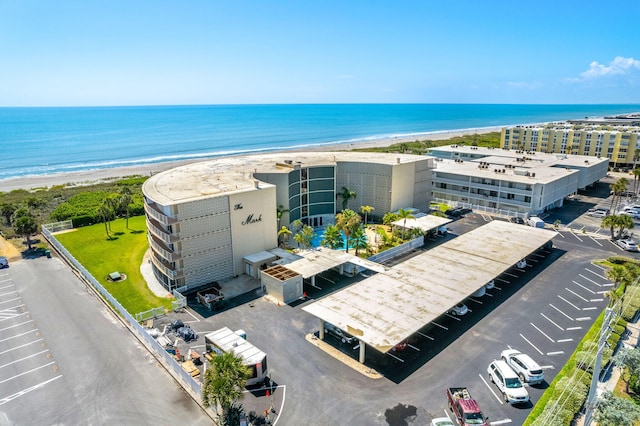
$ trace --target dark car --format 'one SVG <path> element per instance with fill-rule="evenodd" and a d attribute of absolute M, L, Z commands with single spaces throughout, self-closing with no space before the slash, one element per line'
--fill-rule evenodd
<path fill-rule="evenodd" d="M 4 268 L 9 266 L 7 258 L 4 256 L 0 256 L 0 269 Z"/>
<path fill-rule="evenodd" d="M 524 219 L 520 217 L 514 217 L 509 220 L 512 222 L 512 223 L 524 225 L 525 223 Z"/>
<path fill-rule="evenodd" d="M 457 207 L 452 209 L 449 209 L 444 213 L 448 216 L 452 218 L 458 218 L 462 217 L 467 214 L 472 212 L 472 210 L 468 208 Z"/>
<path fill-rule="evenodd" d="M 197 334 L 194 330 L 187 326 L 183 327 L 181 327 L 176 331 L 176 335 L 181 338 L 186 342 L 192 341 L 197 339 Z"/>

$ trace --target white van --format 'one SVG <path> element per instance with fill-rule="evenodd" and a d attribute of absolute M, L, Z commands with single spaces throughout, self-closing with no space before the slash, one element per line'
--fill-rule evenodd
<path fill-rule="evenodd" d="M 545 227 L 545 223 L 543 220 L 536 216 L 532 216 L 527 220 L 528 225 L 537 228 L 543 228 Z"/>

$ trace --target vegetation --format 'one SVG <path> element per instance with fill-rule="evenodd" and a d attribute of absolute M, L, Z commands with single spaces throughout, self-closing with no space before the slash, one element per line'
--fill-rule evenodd
<path fill-rule="evenodd" d="M 140 266 L 148 246 L 144 216 L 136 216 L 129 220 L 131 230 L 125 230 L 126 222 L 124 218 L 113 221 L 111 238 L 105 238 L 104 230 L 100 224 L 79 228 L 73 232 L 62 233 L 55 236 L 58 240 L 123 306 L 132 315 L 161 305 L 170 310 L 171 300 L 155 296 L 149 289 L 140 271 Z M 116 271 L 126 275 L 126 280 L 117 282 L 108 281 L 107 276 Z"/>
<path fill-rule="evenodd" d="M 324 236 L 321 242 L 321 245 L 332 249 L 339 249 L 344 245 L 344 240 L 341 229 L 337 226 L 332 224 L 325 228 Z"/>
<path fill-rule="evenodd" d="M 631 400 L 624 398 L 617 397 L 612 392 L 606 392 L 601 398 L 595 411 L 594 418 L 599 426 L 610 426 L 631 425 L 635 424 L 640 418 L 640 407 Z"/>
<path fill-rule="evenodd" d="M 242 397 L 242 392 L 245 386 L 247 379 L 252 376 L 249 368 L 243 365 L 242 359 L 238 356 L 231 352 L 226 352 L 215 356 L 211 361 L 205 374 L 204 381 L 202 388 L 202 397 L 203 403 L 206 407 L 215 406 L 217 412 L 225 417 L 234 403 Z"/>
<path fill-rule="evenodd" d="M 500 147 L 500 132 L 489 132 L 489 133 L 466 135 L 444 140 L 416 140 L 412 142 L 404 142 L 384 147 L 379 147 L 356 149 L 352 151 L 369 152 L 394 153 L 403 153 L 421 155 L 426 154 L 430 148 L 454 144 L 461 145 L 476 146 L 498 148 Z"/>
<path fill-rule="evenodd" d="M 336 226 L 341 229 L 344 233 L 346 237 L 345 246 L 345 250 L 348 254 L 349 249 L 350 237 L 360 226 L 361 222 L 361 218 L 354 210 L 346 209 L 336 215 Z"/>
<path fill-rule="evenodd" d="M 348 203 L 350 199 L 354 199 L 357 198 L 357 194 L 353 191 L 352 191 L 345 187 L 342 187 L 342 189 L 341 193 L 335 195 L 337 199 L 338 197 L 342 198 L 342 210 L 346 210 L 348 207 Z"/>

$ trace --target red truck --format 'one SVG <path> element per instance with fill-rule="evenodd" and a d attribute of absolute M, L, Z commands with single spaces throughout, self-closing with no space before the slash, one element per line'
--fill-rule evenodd
<path fill-rule="evenodd" d="M 478 404 L 475 399 L 471 398 L 470 394 L 467 388 L 463 387 L 454 387 L 450 388 L 447 388 L 446 392 L 449 406 L 456 418 L 459 425 L 462 426 L 488 426 L 488 419 L 483 414 Z"/>

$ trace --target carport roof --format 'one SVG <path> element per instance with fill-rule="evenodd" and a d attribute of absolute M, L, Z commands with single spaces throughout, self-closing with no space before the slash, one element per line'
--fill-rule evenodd
<path fill-rule="evenodd" d="M 555 236 L 557 232 L 501 221 L 494 221 L 451 240 L 420 255 L 331 295 L 303 308 L 308 313 L 331 323 L 357 337 L 377 350 L 384 353 L 467 297 L 487 283 L 513 266 L 520 260 L 541 247 Z"/>
<path fill-rule="evenodd" d="M 381 272 L 388 269 L 378 263 L 366 260 L 345 252 L 331 249 L 324 247 L 317 248 L 303 251 L 298 253 L 299 258 L 291 261 L 290 263 L 286 261 L 277 263 L 285 265 L 289 269 L 294 271 L 307 278 L 317 275 L 323 272 L 347 263 L 352 263 L 377 272 Z"/>
<path fill-rule="evenodd" d="M 448 218 L 445 218 L 433 215 L 422 215 L 415 218 L 406 220 L 402 219 L 392 222 L 392 225 L 399 227 L 403 227 L 407 229 L 413 229 L 417 228 L 423 231 L 423 232 L 427 232 L 437 228 L 451 222 L 452 220 Z"/>

